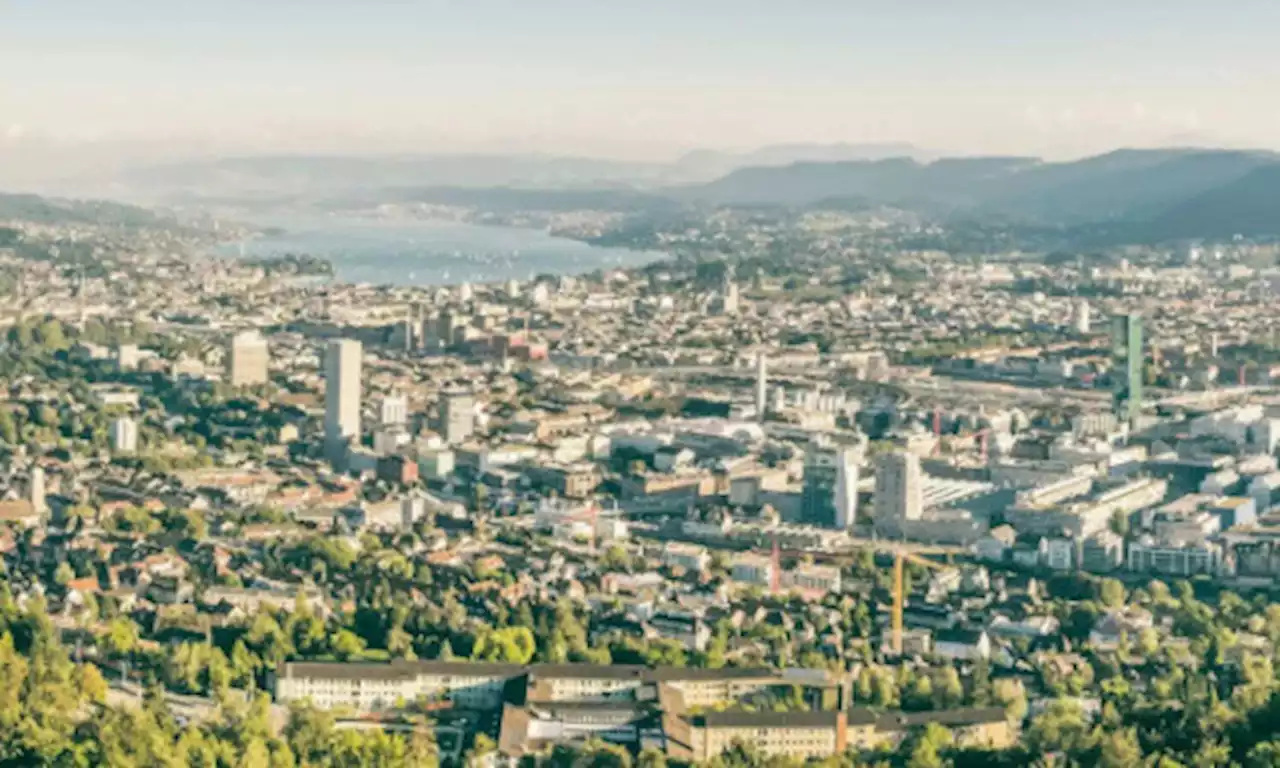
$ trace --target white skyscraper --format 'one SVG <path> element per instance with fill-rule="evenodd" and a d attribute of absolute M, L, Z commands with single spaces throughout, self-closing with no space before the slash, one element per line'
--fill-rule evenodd
<path fill-rule="evenodd" d="M 29 500 L 35 513 L 42 515 L 47 512 L 46 493 L 46 478 L 44 468 L 35 465 L 30 472 L 29 495 Z"/>
<path fill-rule="evenodd" d="M 849 529 L 855 524 L 857 509 L 857 489 L 862 452 L 859 448 L 841 447 L 837 454 L 837 475 L 833 498 L 833 503 L 835 510 L 835 528 L 840 529 Z"/>
<path fill-rule="evenodd" d="M 735 282 L 730 282 L 725 286 L 721 300 L 721 306 L 722 314 L 729 315 L 737 314 L 740 307 L 740 299 L 739 288 Z"/>
<path fill-rule="evenodd" d="M 767 385 L 768 381 L 767 360 L 767 355 L 763 351 L 758 354 L 756 362 L 756 379 L 755 404 L 758 420 L 763 421 L 767 410 L 767 400 L 768 396 Z"/>
<path fill-rule="evenodd" d="M 360 432 L 362 361 L 362 346 L 359 341 L 347 339 L 329 341 L 325 357 L 326 400 L 325 433 L 326 445 L 332 449 L 359 438 Z"/>
<path fill-rule="evenodd" d="M 918 458 L 915 454 L 900 452 L 883 454 L 879 457 L 876 467 L 874 510 L 878 527 L 889 520 L 920 520 L 923 516 L 923 479 Z"/>
<path fill-rule="evenodd" d="M 269 351 L 267 340 L 255 331 L 248 331 L 236 334 L 231 340 L 229 350 L 228 383 L 234 387 L 251 386 L 258 386 L 268 383 Z"/>
<path fill-rule="evenodd" d="M 1075 330 L 1081 334 L 1088 334 L 1091 330 L 1091 307 L 1086 299 L 1079 299 L 1075 307 L 1074 320 Z"/>
<path fill-rule="evenodd" d="M 113 452 L 120 454 L 130 454 L 136 452 L 138 443 L 138 429 L 137 424 L 132 418 L 122 417 L 113 421 L 110 427 L 110 439 Z"/>

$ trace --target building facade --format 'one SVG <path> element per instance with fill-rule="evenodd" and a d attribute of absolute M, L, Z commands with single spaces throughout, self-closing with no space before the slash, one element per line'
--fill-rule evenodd
<path fill-rule="evenodd" d="M 267 340 L 257 332 L 249 331 L 240 333 L 232 337 L 229 348 L 228 383 L 234 387 L 260 386 L 267 383 L 269 372 L 269 349 Z"/>
<path fill-rule="evenodd" d="M 475 406 L 474 397 L 467 393 L 444 393 L 440 400 L 438 414 L 438 432 L 447 444 L 458 444 L 467 440 L 474 434 Z"/>
<path fill-rule="evenodd" d="M 808 524 L 829 528 L 846 529 L 852 527 L 856 519 L 857 507 L 857 489 L 862 451 L 857 447 L 847 446 L 832 447 L 814 446 L 806 453 L 804 468 L 804 482 L 801 501 L 802 521 Z"/>
<path fill-rule="evenodd" d="M 329 342 L 325 356 L 326 408 L 324 425 L 326 448 L 334 451 L 353 440 L 358 440 L 361 430 L 362 374 L 362 345 L 358 340 L 340 339 Z"/>

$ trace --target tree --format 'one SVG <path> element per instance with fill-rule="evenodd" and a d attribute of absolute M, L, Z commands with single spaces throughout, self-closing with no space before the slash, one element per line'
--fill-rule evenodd
<path fill-rule="evenodd" d="M 19 440 L 19 433 L 12 414 L 9 410 L 0 407 L 0 443 L 11 445 L 16 445 Z"/>
<path fill-rule="evenodd" d="M 1114 731 L 1101 736 L 1096 764 L 1100 768 L 1130 768 L 1141 764 L 1143 755 L 1134 729 L 1127 729 L 1120 731 Z"/>
<path fill-rule="evenodd" d="M 1280 741 L 1267 741 L 1256 744 L 1249 750 L 1245 759 L 1245 768 L 1280 768 Z"/>
<path fill-rule="evenodd" d="M 306 764 L 320 764 L 326 759 L 330 741 L 334 731 L 334 717 L 326 711 L 317 709 L 308 703 L 291 705 L 288 720 L 282 733 L 295 756 Z"/>
<path fill-rule="evenodd" d="M 1128 535 L 1130 528 L 1130 524 L 1129 517 L 1121 510 L 1116 510 L 1112 515 L 1109 521 L 1109 527 L 1111 531 L 1122 538 Z"/>
<path fill-rule="evenodd" d="M 1118 579 L 1108 578 L 1102 580 L 1099 590 L 1099 596 L 1102 603 L 1108 607 L 1113 609 L 1123 607 L 1126 597 L 1124 586 Z"/>
<path fill-rule="evenodd" d="M 909 698 L 904 704 L 911 709 L 919 710 L 928 709 L 933 706 L 933 684 L 928 674 L 921 674 L 914 682 Z"/>
<path fill-rule="evenodd" d="M 636 768 L 667 768 L 667 763 L 665 754 L 660 749 L 650 746 L 641 750 L 636 761 Z"/>
<path fill-rule="evenodd" d="M 54 580 L 57 585 L 65 588 L 70 581 L 74 579 L 75 575 L 74 571 L 69 563 L 64 561 L 55 569 Z"/>
<path fill-rule="evenodd" d="M 1137 646 L 1138 650 L 1144 658 L 1149 659 L 1153 658 L 1159 651 L 1160 643 L 1159 633 L 1153 627 L 1146 627 L 1139 634 Z"/>
<path fill-rule="evenodd" d="M 243 639 L 237 639 L 233 646 L 230 658 L 230 664 L 233 681 L 238 685 L 247 685 L 254 677 L 260 664 L 259 660 L 246 646 Z"/>
<path fill-rule="evenodd" d="M 531 630 L 526 627 L 509 627 L 501 629 L 486 629 L 479 634 L 473 647 L 471 658 L 478 661 L 501 662 L 526 664 L 531 661 L 536 650 L 536 644 Z"/>
<path fill-rule="evenodd" d="M 993 697 L 993 690 L 990 675 L 990 665 L 985 659 L 980 659 L 975 665 L 972 676 L 971 697 L 973 705 L 977 707 L 985 707 L 990 705 Z"/>
<path fill-rule="evenodd" d="M 1078 703 L 1066 699 L 1058 699 L 1051 702 L 1043 712 L 1032 719 L 1026 735 L 1028 749 L 1033 755 L 1059 751 L 1071 751 L 1083 747 L 1089 735 L 1088 726 Z"/>
<path fill-rule="evenodd" d="M 957 670 L 953 667 L 946 667 L 939 672 L 937 681 L 934 686 L 934 707 L 940 709 L 947 709 L 957 707 L 963 703 L 964 695 L 964 689 Z"/>
<path fill-rule="evenodd" d="M 115 656 L 121 656 L 131 653 L 136 646 L 138 640 L 137 629 L 133 622 L 126 618 L 116 618 L 109 623 L 105 634 L 102 640 L 108 653 Z"/>
<path fill-rule="evenodd" d="M 903 745 L 908 756 L 906 762 L 907 768 L 942 768 L 946 764 L 941 755 L 944 750 L 951 746 L 953 739 L 952 735 L 948 729 L 936 723 L 930 722 L 920 731 L 904 741 Z"/>
<path fill-rule="evenodd" d="M 472 747 L 467 753 L 464 758 L 465 765 L 469 768 L 480 768 L 484 763 L 484 759 L 497 750 L 497 743 L 485 733 L 478 733 L 474 738 Z"/>
<path fill-rule="evenodd" d="M 875 706 L 887 709 L 898 708 L 900 700 L 899 691 L 897 682 L 892 674 L 886 670 L 880 670 L 875 676 L 875 692 L 873 698 Z"/>
<path fill-rule="evenodd" d="M 53 318 L 41 324 L 36 334 L 41 345 L 47 349 L 57 351 L 65 350 L 68 346 L 61 323 Z"/>
<path fill-rule="evenodd" d="M 359 636 L 349 630 L 343 629 L 337 632 L 330 641 L 331 650 L 340 660 L 348 661 L 358 657 L 364 651 L 365 643 Z"/>

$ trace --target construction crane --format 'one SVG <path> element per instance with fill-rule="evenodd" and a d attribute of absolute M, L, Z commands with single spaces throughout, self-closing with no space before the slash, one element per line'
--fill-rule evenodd
<path fill-rule="evenodd" d="M 893 581 L 892 647 L 895 656 L 902 656 L 903 615 L 905 598 L 904 589 L 904 564 L 906 560 L 931 569 L 942 569 L 948 566 L 918 556 L 900 548 L 894 550 Z"/>

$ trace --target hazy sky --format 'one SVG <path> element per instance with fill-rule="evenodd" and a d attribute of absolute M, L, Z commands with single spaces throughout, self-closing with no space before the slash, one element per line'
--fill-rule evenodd
<path fill-rule="evenodd" d="M 1280 146 L 1280 1 L 1074 0 L 417 0 L 0 0 L 0 145 L 38 147 L 50 141 L 221 152 L 296 151 L 464 151 L 527 150 L 643 158 L 666 157 L 692 147 L 746 148 L 773 142 L 904 141 L 949 151 L 1077 155 L 1116 147 L 1185 143 Z"/>

